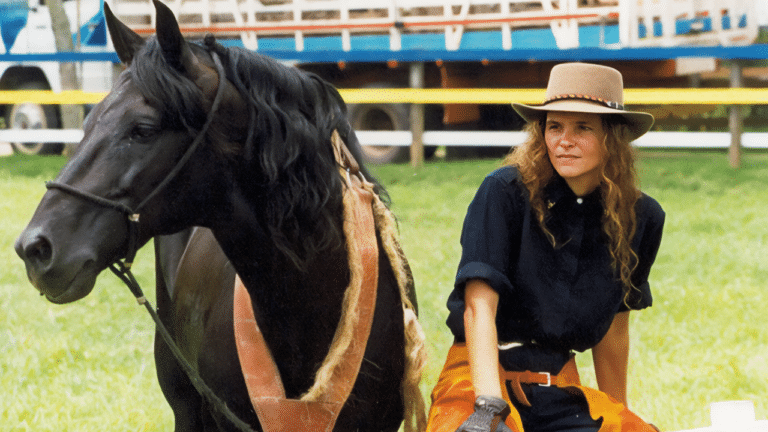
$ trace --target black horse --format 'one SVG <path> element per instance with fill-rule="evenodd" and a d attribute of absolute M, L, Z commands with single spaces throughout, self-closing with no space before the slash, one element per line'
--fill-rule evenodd
<path fill-rule="evenodd" d="M 157 16 L 156 35 L 145 41 L 116 19 L 105 4 L 108 27 L 117 53 L 126 66 L 109 95 L 92 110 L 84 125 L 85 137 L 42 200 L 28 226 L 16 242 L 17 253 L 24 260 L 31 283 L 53 303 L 69 303 L 90 293 L 98 273 L 155 237 L 158 312 L 187 359 L 211 388 L 241 420 L 259 429 L 238 362 L 232 327 L 232 290 L 235 271 L 243 280 L 289 398 L 297 398 L 312 386 L 316 371 L 326 356 L 341 315 L 342 299 L 350 277 L 342 227 L 342 179 L 331 143 L 332 131 L 339 131 L 357 160 L 361 160 L 359 145 L 347 122 L 345 105 L 336 89 L 316 76 L 241 49 L 225 48 L 209 38 L 204 46 L 186 42 L 170 9 L 156 1 Z M 402 298 L 395 271 L 410 271 L 394 268 L 385 252 L 379 254 L 378 294 L 372 330 L 358 378 L 336 424 L 335 431 L 396 431 L 403 420 L 404 331 Z M 233 426 L 196 391 L 165 343 L 156 336 L 155 351 L 159 384 L 175 415 L 176 431 L 231 430 Z M 135 234 L 120 209 L 142 207 Z"/>

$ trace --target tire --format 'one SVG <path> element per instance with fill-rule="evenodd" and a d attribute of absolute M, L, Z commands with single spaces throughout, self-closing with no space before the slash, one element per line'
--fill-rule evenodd
<path fill-rule="evenodd" d="M 348 104 L 348 114 L 351 126 L 356 130 L 385 131 L 410 130 L 409 106 L 405 104 Z M 377 145 L 366 145 L 362 147 L 364 162 L 374 164 L 399 163 L 408 161 L 410 154 L 409 147 Z"/>
<path fill-rule="evenodd" d="M 56 129 L 60 128 L 60 124 L 57 106 L 29 103 L 22 103 L 8 106 L 5 113 L 6 127 L 10 129 L 14 128 L 21 129 Z M 55 154 L 60 154 L 64 147 L 62 143 L 11 143 L 14 150 L 18 153 L 30 155 Z M 23 83 L 17 90 L 48 90 L 47 86 L 42 83 L 36 82 Z"/>

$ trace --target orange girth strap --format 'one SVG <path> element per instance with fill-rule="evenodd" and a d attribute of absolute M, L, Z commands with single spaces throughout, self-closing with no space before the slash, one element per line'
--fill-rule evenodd
<path fill-rule="evenodd" d="M 357 176 L 350 176 L 343 172 L 346 181 L 344 202 L 345 224 L 344 231 L 347 238 L 351 276 L 345 303 L 342 314 L 356 314 L 356 325 L 351 328 L 351 341 L 343 347 L 341 358 L 336 364 L 332 364 L 331 375 L 328 385 L 319 386 L 308 401 L 307 395 L 300 400 L 287 399 L 277 367 L 255 319 L 250 297 L 238 275 L 235 282 L 234 315 L 234 326 L 237 349 L 250 399 L 264 431 L 269 432 L 293 431 L 324 432 L 332 431 L 339 413 L 350 394 L 359 372 L 373 320 L 378 282 L 378 251 L 372 206 L 373 196 L 371 192 L 363 188 Z M 357 301 L 346 302 L 351 293 L 358 293 Z M 338 329 L 333 344 L 340 335 Z M 343 315 L 339 327 L 345 321 Z"/>

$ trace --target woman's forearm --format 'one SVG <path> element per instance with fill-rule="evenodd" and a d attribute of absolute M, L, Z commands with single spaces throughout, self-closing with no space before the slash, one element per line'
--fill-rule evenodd
<path fill-rule="evenodd" d="M 627 379 L 629 344 L 629 312 L 624 312 L 616 315 L 608 332 L 601 342 L 592 349 L 597 383 L 600 390 L 608 394 L 620 402 L 627 406 Z"/>
<path fill-rule="evenodd" d="M 485 281 L 476 279 L 468 281 L 465 290 L 465 301 L 466 307 L 464 316 L 465 334 L 469 358 L 471 377 L 476 396 L 483 395 L 502 397 L 500 382 L 498 358 L 498 340 L 495 320 L 498 301 L 498 295 Z"/>

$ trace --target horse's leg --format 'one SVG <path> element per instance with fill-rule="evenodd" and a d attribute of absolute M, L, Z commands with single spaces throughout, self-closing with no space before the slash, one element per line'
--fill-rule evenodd
<path fill-rule="evenodd" d="M 404 372 L 404 333 L 403 312 L 398 285 L 386 255 L 382 251 L 379 256 L 379 279 L 375 313 L 370 336 L 360 372 L 351 395 L 340 415 L 334 431 L 398 431 L 403 418 L 403 401 L 401 389 L 401 383 Z M 379 250 L 384 250 L 379 241 Z"/>
<path fill-rule="evenodd" d="M 155 345 L 155 357 L 157 373 L 161 389 L 174 414 L 176 432 L 197 431 L 203 431 L 202 412 L 202 399 L 179 364 L 166 344 L 162 341 L 160 336 L 156 334 Z"/>
<path fill-rule="evenodd" d="M 203 427 L 201 422 L 202 400 L 198 393 L 166 344 L 160 335 L 156 334 L 154 351 L 158 380 L 162 391 L 174 414 L 176 432 L 187 431 L 202 431 Z M 192 228 L 173 235 L 155 237 L 156 277 L 156 298 L 159 316 L 164 324 L 173 335 L 174 329 L 172 295 L 175 284 L 177 268 L 193 232 Z"/>

